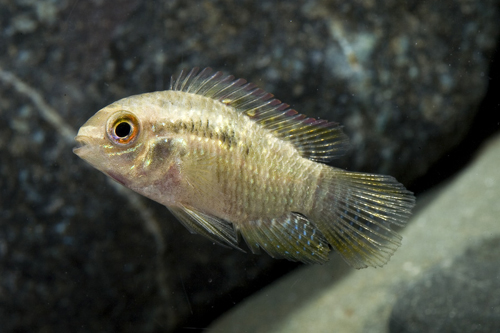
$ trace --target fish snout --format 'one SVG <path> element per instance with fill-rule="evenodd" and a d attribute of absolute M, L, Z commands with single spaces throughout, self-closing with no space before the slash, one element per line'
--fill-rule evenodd
<path fill-rule="evenodd" d="M 73 152 L 77 155 L 81 157 L 82 156 L 82 152 L 89 148 L 88 147 L 90 143 L 90 141 L 88 137 L 81 135 L 77 135 L 75 138 L 75 139 L 77 146 L 73 148 Z"/>

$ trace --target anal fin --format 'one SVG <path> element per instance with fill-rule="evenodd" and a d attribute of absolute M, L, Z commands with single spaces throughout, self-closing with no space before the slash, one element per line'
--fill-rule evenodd
<path fill-rule="evenodd" d="M 307 218 L 297 213 L 292 212 L 277 218 L 266 218 L 248 222 L 240 226 L 240 231 L 248 246 L 254 253 L 259 253 L 261 248 L 274 258 L 284 258 L 293 261 L 300 261 L 306 263 L 325 263 L 328 259 L 329 248 L 328 243 L 325 238 L 314 226 Z"/>

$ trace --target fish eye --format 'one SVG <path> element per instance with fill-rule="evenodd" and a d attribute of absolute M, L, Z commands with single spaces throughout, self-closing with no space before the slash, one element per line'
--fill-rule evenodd
<path fill-rule="evenodd" d="M 122 138 L 122 139 L 130 135 L 130 133 L 132 130 L 132 126 L 130 123 L 126 121 L 122 121 L 116 125 L 114 129 L 115 133 L 116 136 Z"/>
<path fill-rule="evenodd" d="M 118 144 L 124 145 L 132 143 L 136 138 L 139 132 L 140 126 L 138 119 L 132 113 L 125 111 L 120 111 L 115 116 L 110 118 L 108 122 L 107 131 L 108 136 L 111 141 Z"/>

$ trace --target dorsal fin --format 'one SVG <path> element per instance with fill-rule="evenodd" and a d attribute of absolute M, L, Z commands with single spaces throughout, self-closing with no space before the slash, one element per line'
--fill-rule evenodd
<path fill-rule="evenodd" d="M 274 98 L 272 94 L 268 93 L 243 79 L 235 79 L 233 75 L 225 76 L 219 71 L 214 73 L 210 68 L 206 68 L 199 72 L 199 68 L 193 68 L 190 72 L 182 71 L 177 78 L 172 77 L 170 86 L 171 90 L 201 95 L 219 101 L 224 104 L 232 107 L 238 112 L 242 113 L 280 138 L 291 142 L 303 157 L 320 162 L 327 162 L 344 154 L 348 150 L 349 139 L 342 131 L 342 127 L 336 123 L 307 117 L 290 108 L 288 104 L 283 103 L 279 100 Z"/>

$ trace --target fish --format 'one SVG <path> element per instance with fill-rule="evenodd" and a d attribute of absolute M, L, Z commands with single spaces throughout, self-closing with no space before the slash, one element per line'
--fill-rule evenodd
<path fill-rule="evenodd" d="M 195 68 L 171 77 L 170 89 L 126 97 L 99 110 L 78 131 L 74 153 L 97 169 L 124 186 L 163 205 L 192 233 L 199 234 L 216 243 L 246 252 L 240 244 L 242 238 L 252 253 L 267 252 L 271 257 L 306 263 L 322 264 L 328 262 L 330 252 L 338 253 L 353 268 L 380 267 L 387 263 L 403 239 L 392 227 L 406 225 L 415 204 L 415 196 L 392 176 L 347 171 L 325 164 L 347 153 L 350 141 L 339 123 L 308 117 L 299 113 L 256 85 L 209 68 Z"/>

